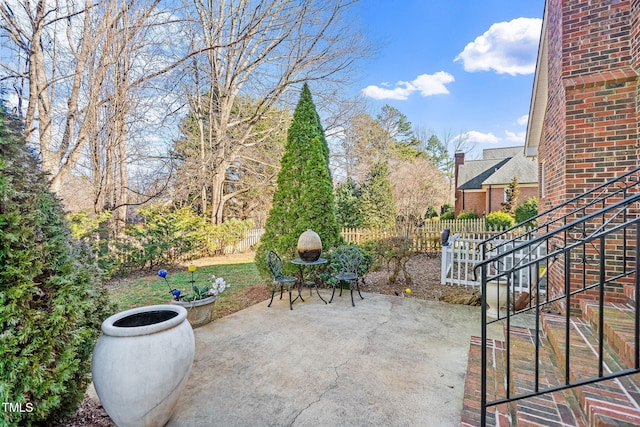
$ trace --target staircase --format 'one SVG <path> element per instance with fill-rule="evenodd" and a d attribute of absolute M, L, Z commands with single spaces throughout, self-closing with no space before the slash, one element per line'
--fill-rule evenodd
<path fill-rule="evenodd" d="M 542 224 L 509 241 L 496 236 L 482 243 L 482 261 L 475 267 L 481 278 L 483 293 L 483 320 L 481 337 L 472 337 L 470 345 L 461 426 L 640 426 L 640 299 L 636 297 L 640 290 L 640 167 L 547 211 L 535 218 Z M 497 319 L 486 318 L 486 283 L 490 281 L 505 283 L 511 290 L 498 306 L 503 307 Z M 521 277 L 524 269 L 531 278 L 530 294 L 518 295 L 514 290 L 515 277 Z M 522 250 L 532 255 L 522 258 Z"/>

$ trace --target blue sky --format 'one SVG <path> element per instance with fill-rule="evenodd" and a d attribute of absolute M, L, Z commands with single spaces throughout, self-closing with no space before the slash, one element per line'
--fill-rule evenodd
<path fill-rule="evenodd" d="M 464 131 L 475 145 L 476 156 L 483 148 L 523 145 L 532 90 L 536 58 L 545 0 L 450 0 L 444 1 L 422 0 L 363 0 L 356 6 L 360 22 L 367 36 L 379 42 L 381 46 L 377 56 L 363 65 L 363 77 L 353 90 L 363 94 L 370 103 L 373 115 L 386 103 L 405 113 L 413 125 L 434 131 L 440 138 L 446 132 L 456 135 Z"/>

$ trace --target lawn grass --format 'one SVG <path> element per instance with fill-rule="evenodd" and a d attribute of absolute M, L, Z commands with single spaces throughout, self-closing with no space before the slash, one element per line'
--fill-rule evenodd
<path fill-rule="evenodd" d="M 176 288 L 181 290 L 183 294 L 189 293 L 191 289 L 191 275 L 185 267 L 183 271 L 168 272 L 167 282 L 155 274 L 130 280 L 125 279 L 116 284 L 109 286 L 110 299 L 116 306 L 118 311 L 149 305 L 170 303 L 171 299 L 170 289 Z M 211 283 L 211 276 L 223 277 L 230 287 L 220 294 L 216 303 L 216 311 L 235 311 L 235 306 L 242 298 L 245 288 L 263 283 L 253 262 L 248 263 L 215 265 L 200 267 L 192 274 L 197 286 L 202 287 Z"/>

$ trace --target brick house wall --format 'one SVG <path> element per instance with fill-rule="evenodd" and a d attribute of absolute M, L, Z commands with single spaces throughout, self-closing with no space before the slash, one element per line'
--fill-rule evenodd
<path fill-rule="evenodd" d="M 487 191 L 486 210 L 486 214 L 493 212 L 500 211 L 502 207 L 501 203 L 505 202 L 504 193 L 506 186 L 493 186 Z M 526 186 L 522 185 L 519 187 L 520 191 L 517 201 L 517 206 L 530 197 L 538 197 L 538 186 Z M 481 215 L 482 211 L 479 212 Z"/>
<path fill-rule="evenodd" d="M 486 192 L 479 190 L 467 190 L 465 191 L 459 191 L 460 196 L 456 201 L 459 205 L 458 215 L 462 211 L 471 211 L 476 212 L 480 217 L 485 210 L 486 196 Z"/>
<path fill-rule="evenodd" d="M 476 213 L 480 216 L 503 209 L 501 203 L 504 202 L 504 196 L 505 186 L 492 186 L 484 190 L 468 190 L 462 191 L 458 190 L 459 195 L 456 201 L 458 210 L 457 213 L 463 211 L 472 211 Z M 523 186 L 520 186 L 520 193 L 518 199 L 518 204 L 522 203 L 527 197 L 538 197 L 538 190 L 537 186 Z"/>
<path fill-rule="evenodd" d="M 544 210 L 562 203 L 639 165 L 638 126 L 639 102 L 638 67 L 640 59 L 640 35 L 639 22 L 640 0 L 547 0 L 548 98 L 539 153 L 541 188 L 540 210 Z M 597 279 L 589 266 L 571 265 L 571 290 Z M 549 272 L 550 295 L 564 294 L 564 265 L 562 260 Z M 616 261 L 622 240 L 608 243 L 611 267 L 614 271 L 624 260 Z M 620 284 L 612 283 L 607 289 L 607 299 L 614 301 L 624 301 Z M 601 250 L 594 246 L 589 249 L 591 261 L 597 261 Z M 580 302 L 575 299 L 570 309 L 577 309 Z M 596 294 L 585 298 L 597 298 Z"/>
<path fill-rule="evenodd" d="M 548 0 L 546 9 L 547 17 L 548 57 L 548 102 L 545 116 L 542 141 L 539 150 L 539 162 L 544 165 L 544 172 L 541 167 L 539 172 L 544 190 L 545 197 L 541 198 L 539 202 L 539 209 L 543 211 L 560 204 L 565 200 L 564 175 L 565 153 L 564 149 L 565 141 L 565 110 L 564 106 L 565 100 L 564 88 L 562 84 L 562 0 Z"/>
<path fill-rule="evenodd" d="M 487 200 L 486 204 L 487 208 L 486 214 L 501 210 L 502 206 L 501 205 L 504 201 L 504 196 L 505 186 L 492 186 L 487 193 Z"/>

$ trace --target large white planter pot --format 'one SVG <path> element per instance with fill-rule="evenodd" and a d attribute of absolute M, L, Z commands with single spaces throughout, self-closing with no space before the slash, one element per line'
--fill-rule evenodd
<path fill-rule="evenodd" d="M 209 323 L 213 320 L 213 318 L 216 296 L 212 296 L 202 299 L 188 302 L 171 300 L 171 304 L 183 307 L 187 310 L 187 318 L 193 329 Z"/>
<path fill-rule="evenodd" d="M 496 281 L 489 281 L 486 285 L 486 301 L 489 306 L 486 313 L 487 316 L 493 318 L 499 318 L 500 308 L 502 306 L 506 306 L 507 302 L 507 297 L 508 287 L 506 283 L 499 283 Z"/>
<path fill-rule="evenodd" d="M 181 390 L 186 382 L 193 363 L 195 344 L 193 331 L 187 319 L 187 313 L 184 308 L 172 305 L 155 305 L 128 310 L 111 316 L 102 323 L 102 334 L 94 349 L 92 365 L 93 382 L 98 396 L 106 412 L 119 427 L 136 426 L 162 426 L 167 423 L 173 412 Z"/>

